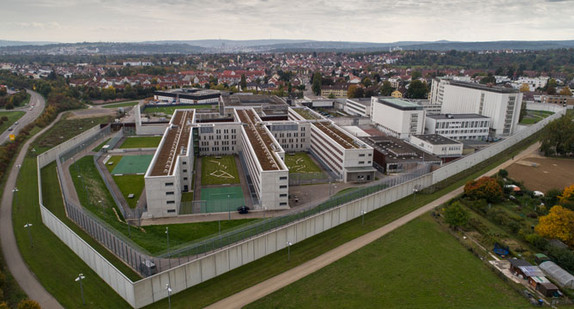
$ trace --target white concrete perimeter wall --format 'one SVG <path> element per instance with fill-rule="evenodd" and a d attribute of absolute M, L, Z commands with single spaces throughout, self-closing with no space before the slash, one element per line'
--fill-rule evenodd
<path fill-rule="evenodd" d="M 100 126 L 98 125 L 72 138 L 67 141 L 60 144 L 47 151 L 42 154 L 37 156 L 37 159 L 39 163 L 41 168 L 45 166 L 49 163 L 56 160 L 57 155 L 63 152 L 65 152 L 73 148 L 83 141 L 91 137 L 100 132 Z"/>
<path fill-rule="evenodd" d="M 432 175 L 425 175 L 404 184 L 371 194 L 361 199 L 350 202 L 324 212 L 253 238 L 233 245 L 214 253 L 147 278 L 134 283 L 134 291 L 136 302 L 136 308 L 142 307 L 164 298 L 168 297 L 165 287 L 169 282 L 174 294 L 180 292 L 188 288 L 283 249 L 287 246 L 287 242 L 295 244 L 320 233 L 361 216 L 361 211 L 370 212 L 412 194 L 414 189 L 427 187 L 432 184 Z"/>
<path fill-rule="evenodd" d="M 556 104 L 539 103 L 533 102 L 527 102 L 527 107 L 526 105 L 527 110 L 528 110 L 548 111 L 557 113 L 563 110 L 565 108 L 561 106 Z"/>

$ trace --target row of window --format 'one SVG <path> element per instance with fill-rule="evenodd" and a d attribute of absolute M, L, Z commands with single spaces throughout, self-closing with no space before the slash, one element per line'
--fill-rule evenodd
<path fill-rule="evenodd" d="M 225 140 L 229 140 L 231 136 L 232 141 L 236 139 L 236 135 L 215 135 L 215 137 L 214 139 L 214 135 L 204 135 L 200 138 L 205 141 L 206 140 L 219 140 L 223 139 Z"/>

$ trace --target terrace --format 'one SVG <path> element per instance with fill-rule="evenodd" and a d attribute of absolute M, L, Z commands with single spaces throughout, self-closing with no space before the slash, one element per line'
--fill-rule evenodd
<path fill-rule="evenodd" d="M 332 125 L 328 122 L 317 122 L 312 124 L 316 126 L 316 127 L 326 134 L 340 145 L 346 149 L 354 149 L 358 148 L 356 145 L 355 140 L 346 134 L 341 131 L 336 127 Z"/>
<path fill-rule="evenodd" d="M 187 151 L 187 145 L 189 138 L 191 129 L 190 126 L 193 120 L 194 110 L 177 110 L 174 116 L 167 133 L 164 138 L 165 140 L 159 151 L 157 159 L 149 176 L 161 176 L 172 175 L 177 155 L 185 154 Z"/>
<path fill-rule="evenodd" d="M 276 160 L 273 154 L 274 149 L 272 148 L 275 144 L 272 138 L 261 124 L 257 123 L 257 119 L 255 113 L 251 110 L 236 110 L 241 122 L 248 124 L 244 127 L 253 148 L 258 159 L 264 171 L 273 170 L 279 170 L 280 164 Z"/>

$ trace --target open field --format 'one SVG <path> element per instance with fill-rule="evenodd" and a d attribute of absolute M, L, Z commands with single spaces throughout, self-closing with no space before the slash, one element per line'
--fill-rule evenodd
<path fill-rule="evenodd" d="M 7 119 L 9 120 L 1 121 L 0 122 L 0 132 L 4 132 L 6 130 L 10 127 L 19 119 L 25 114 L 25 112 L 19 111 L 11 111 L 9 112 L 0 112 L 0 118 L 5 117 L 9 118 Z"/>
<path fill-rule="evenodd" d="M 508 167 L 509 177 L 517 181 L 522 181 L 528 189 L 546 192 L 552 189 L 557 189 L 561 190 L 574 183 L 574 159 L 540 157 L 531 157 L 520 161 Z"/>
<path fill-rule="evenodd" d="M 113 169 L 112 174 L 142 174 L 146 172 L 153 158 L 153 155 L 131 155 L 129 156 L 123 156 L 119 162 L 111 161 L 115 164 L 109 166 L 115 166 Z M 117 160 L 117 156 L 115 159 Z"/>
<path fill-rule="evenodd" d="M 534 124 L 547 117 L 555 113 L 547 111 L 543 111 L 527 110 L 527 115 L 520 122 L 520 124 L 526 125 L 530 124 Z"/>
<path fill-rule="evenodd" d="M 66 308 L 131 308 L 128 304 L 120 297 L 42 223 L 38 203 L 36 172 L 36 160 L 32 158 L 26 158 L 21 167 L 18 182 L 19 191 L 14 202 L 13 217 L 16 238 L 22 255 L 31 270 L 46 289 L 50 293 Z M 106 250 L 90 238 L 80 229 L 65 218 L 63 206 L 54 163 L 42 170 L 43 178 L 43 195 L 46 206 L 92 246 L 97 249 L 110 261 L 132 280 L 140 277 L 133 272 Z M 85 291 L 86 305 L 82 307 L 78 284 L 74 280 L 79 273 L 83 273 L 86 277 Z M 30 242 L 27 232 L 23 227 L 26 223 L 32 223 L 31 232 L 33 248 L 30 247 Z"/>
<path fill-rule="evenodd" d="M 123 102 L 110 104 L 102 105 L 103 108 L 113 108 L 126 107 L 138 105 L 139 101 L 129 101 L 127 102 Z"/>
<path fill-rule="evenodd" d="M 148 114 L 158 113 L 162 113 L 170 115 L 172 115 L 176 109 L 206 109 L 217 108 L 219 104 L 211 104 L 205 105 L 201 104 L 203 105 L 197 105 L 191 106 L 187 105 L 177 106 L 154 106 L 146 105 L 143 113 Z"/>
<path fill-rule="evenodd" d="M 526 308 L 530 307 L 529 303 L 501 280 L 477 258 L 469 252 L 444 230 L 428 214 L 417 219 L 363 248 L 312 274 L 246 307 L 249 308 L 424 308 Z"/>
<path fill-rule="evenodd" d="M 285 154 L 285 163 L 289 169 L 289 173 L 320 173 L 323 171 L 319 167 L 310 157 L 307 153 L 303 152 L 299 152 L 294 154 Z"/>
<path fill-rule="evenodd" d="M 125 149 L 130 148 L 157 148 L 161 140 L 162 136 L 142 136 L 138 137 L 127 137 L 123 143 L 121 144 L 119 148 Z"/>
<path fill-rule="evenodd" d="M 130 208 L 134 209 L 137 205 L 138 200 L 142 193 L 144 188 L 145 183 L 144 179 L 144 175 L 125 175 L 121 176 L 113 176 L 114 181 L 122 193 L 123 196 Z M 129 194 L 134 194 L 133 198 L 128 198 Z"/>
<path fill-rule="evenodd" d="M 36 140 L 30 147 L 30 149 L 35 149 L 35 153 L 38 154 L 42 153 L 67 140 L 99 124 L 108 123 L 113 119 L 110 117 L 99 117 L 95 118 L 71 119 L 61 120 Z"/>
<path fill-rule="evenodd" d="M 234 184 L 240 183 L 239 176 L 234 156 L 222 156 L 218 157 L 208 156 L 203 156 L 201 163 L 202 168 L 201 181 L 201 185 L 211 185 Z"/>

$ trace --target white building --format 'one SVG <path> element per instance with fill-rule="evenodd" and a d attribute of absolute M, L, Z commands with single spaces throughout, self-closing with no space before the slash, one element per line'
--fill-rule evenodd
<path fill-rule="evenodd" d="M 344 111 L 352 115 L 355 115 L 363 117 L 370 117 L 371 107 L 371 99 L 369 98 L 354 98 L 352 99 L 346 99 L 344 109 Z"/>
<path fill-rule="evenodd" d="M 491 120 L 491 129 L 493 129 L 495 135 L 512 135 L 518 124 L 523 95 L 518 90 L 510 88 L 492 87 L 479 84 L 461 82 L 443 79 L 434 79 L 431 90 L 431 104 L 441 104 L 441 113 L 446 114 L 470 114 L 474 113 L 489 117 Z"/>
<path fill-rule="evenodd" d="M 202 90 L 195 88 L 183 88 L 174 90 L 158 91 L 154 92 L 154 100 L 166 104 L 218 104 L 221 93 L 217 90 Z"/>
<path fill-rule="evenodd" d="M 536 89 L 545 87 L 550 77 L 546 76 L 541 76 L 539 77 L 520 77 L 513 83 L 513 87 L 520 89 L 520 88 L 523 84 L 527 84 L 529 87 L 529 91 L 535 91 Z"/>
<path fill-rule="evenodd" d="M 488 117 L 476 114 L 439 114 L 437 115 L 427 115 L 425 122 L 425 134 L 438 134 L 456 140 L 486 140 L 489 134 L 490 120 Z"/>
<path fill-rule="evenodd" d="M 425 112 L 421 105 L 403 100 L 389 97 L 372 97 L 371 110 L 371 120 L 377 124 L 380 129 L 391 135 L 404 139 L 408 139 L 408 136 L 412 134 L 423 134 L 424 130 Z"/>
<path fill-rule="evenodd" d="M 409 141 L 412 144 L 416 147 L 420 149 L 433 154 L 437 156 L 442 159 L 447 158 L 456 158 L 462 156 L 463 150 L 463 144 L 459 142 L 445 137 L 437 134 L 427 134 L 425 135 L 411 135 Z"/>

